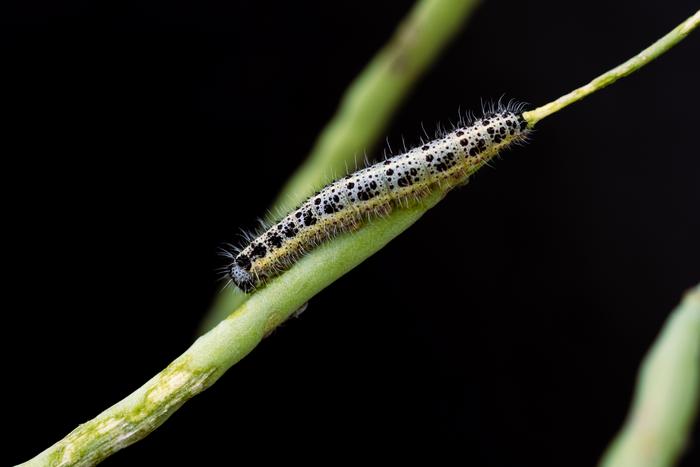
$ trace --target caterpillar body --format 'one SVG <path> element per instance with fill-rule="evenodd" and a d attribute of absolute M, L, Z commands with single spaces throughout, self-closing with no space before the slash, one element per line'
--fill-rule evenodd
<path fill-rule="evenodd" d="M 226 254 L 232 261 L 225 269 L 231 281 L 246 294 L 290 267 L 307 251 L 337 234 L 356 229 L 373 217 L 387 215 L 393 208 L 421 198 L 437 189 L 446 191 L 467 181 L 468 177 L 509 145 L 525 140 L 529 131 L 528 125 L 522 114 L 522 105 L 513 104 L 486 112 L 483 116 L 455 129 L 439 138 L 350 174 L 327 185 L 274 225 L 269 226 L 239 251 Z"/>

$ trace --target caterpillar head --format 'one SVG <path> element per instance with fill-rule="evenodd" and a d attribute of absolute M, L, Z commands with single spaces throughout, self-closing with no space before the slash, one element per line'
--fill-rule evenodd
<path fill-rule="evenodd" d="M 234 284 L 244 292 L 247 293 L 251 292 L 255 287 L 253 277 L 249 271 L 245 266 L 244 261 L 241 261 L 241 258 L 239 258 L 233 262 L 229 268 L 228 274 Z M 250 264 L 248 260 L 248 269 Z"/>

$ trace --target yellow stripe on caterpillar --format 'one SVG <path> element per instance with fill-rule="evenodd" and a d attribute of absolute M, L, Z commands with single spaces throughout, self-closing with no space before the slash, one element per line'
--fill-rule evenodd
<path fill-rule="evenodd" d="M 230 252 L 231 264 L 225 268 L 231 281 L 243 291 L 249 292 L 290 267 L 306 252 L 337 234 L 356 229 L 373 217 L 386 215 L 395 207 L 400 207 L 416 200 L 437 189 L 445 191 L 466 182 L 469 176 L 509 145 L 525 140 L 529 131 L 528 124 L 522 116 L 522 105 L 511 104 L 505 107 L 486 112 L 484 116 L 420 146 L 350 174 L 327 185 L 278 222 L 268 228 L 236 254 Z"/>

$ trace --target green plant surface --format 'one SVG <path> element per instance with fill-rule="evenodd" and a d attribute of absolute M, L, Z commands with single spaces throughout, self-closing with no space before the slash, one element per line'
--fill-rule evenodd
<path fill-rule="evenodd" d="M 697 412 L 700 395 L 700 285 L 687 292 L 681 303 L 672 313 L 641 366 L 632 407 L 624 426 L 608 448 L 600 463 L 601 467 L 662 467 L 674 465 L 688 442 L 694 418 Z"/>
<path fill-rule="evenodd" d="M 419 219 L 425 212 L 439 202 L 446 193 L 441 189 L 437 189 L 418 204 L 395 210 L 384 218 L 376 219 L 354 232 L 340 236 L 314 249 L 287 271 L 253 294 L 231 314 L 210 331 L 201 337 L 183 354 L 164 370 L 126 398 L 76 429 L 67 436 L 25 464 L 32 466 L 55 465 L 93 465 L 116 451 L 141 439 L 160 425 L 187 400 L 213 384 L 222 374 L 251 351 L 271 331 L 290 316 L 313 296 L 376 252 Z M 691 28 L 675 28 L 672 45 L 682 40 Z M 696 14 L 694 26 L 700 21 L 700 15 Z M 640 67 L 649 61 L 641 61 L 635 66 Z"/>
<path fill-rule="evenodd" d="M 254 349 L 259 342 L 276 327 L 287 319 L 309 299 L 377 251 L 411 225 L 442 198 L 443 193 L 435 192 L 419 204 L 395 211 L 390 217 L 376 220 L 351 235 L 340 236 L 335 241 L 322 245 L 303 258 L 291 269 L 254 294 L 232 314 L 199 339 L 183 354 L 164 370 L 122 401 L 76 429 L 63 439 L 24 465 L 41 466 L 93 465 L 113 453 L 143 438 L 160 425 L 187 400 L 213 384 L 225 371 Z"/>
<path fill-rule="evenodd" d="M 314 192 L 332 179 L 334 174 L 345 174 L 346 167 L 354 167 L 356 156 L 373 147 L 382 136 L 388 122 L 418 80 L 423 75 L 470 17 L 478 4 L 479 0 L 419 0 L 402 21 L 386 45 L 381 48 L 345 92 L 336 113 L 319 135 L 307 159 L 290 178 L 273 204 L 272 212 L 283 212 L 294 208 Z M 246 300 L 247 296 L 232 287 L 221 291 L 200 325 L 200 333 L 210 329 Z"/>
<path fill-rule="evenodd" d="M 472 0 L 428 0 L 418 2 L 406 18 L 402 21 L 391 39 L 376 55 L 347 90 L 334 117 L 320 134 L 308 158 L 291 177 L 282 190 L 274 205 L 293 208 L 302 202 L 318 188 L 333 179 L 334 175 L 345 174 L 346 166 L 354 166 L 354 158 L 372 146 L 383 136 L 387 123 L 420 76 L 424 73 L 459 30 L 479 2 Z"/>

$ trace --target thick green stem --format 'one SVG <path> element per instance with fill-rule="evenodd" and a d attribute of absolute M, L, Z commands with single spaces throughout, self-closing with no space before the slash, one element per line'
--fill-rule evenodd
<path fill-rule="evenodd" d="M 201 337 L 184 353 L 164 370 L 126 398 L 83 425 L 24 465 L 31 466 L 92 466 L 115 452 L 143 438 L 160 425 L 187 400 L 213 384 L 224 372 L 250 352 L 262 339 L 313 296 L 377 251 L 420 218 L 426 211 L 440 200 L 445 193 L 435 192 L 418 205 L 394 211 L 389 217 L 375 220 L 351 235 L 340 236 L 332 242 L 322 245 L 303 258 L 289 270 L 253 295 L 231 315 L 206 334 Z"/>
<path fill-rule="evenodd" d="M 373 58 L 347 90 L 335 115 L 320 134 L 308 158 L 291 177 L 278 196 L 273 208 L 273 213 L 295 207 L 336 175 L 345 174 L 346 167 L 355 168 L 355 157 L 373 146 L 382 135 L 389 120 L 417 81 L 436 59 L 470 16 L 480 0 L 420 0 L 398 26 L 392 38 Z M 199 331 L 205 332 L 214 326 L 245 300 L 246 296 L 233 289 L 225 289 L 219 295 L 204 319 Z"/>
<path fill-rule="evenodd" d="M 700 10 L 653 44 L 622 64 L 606 72 L 585 85 L 543 106 L 523 114 L 531 127 L 544 118 L 593 93 L 636 71 L 663 54 L 682 40 L 694 29 L 700 24 Z"/>
<path fill-rule="evenodd" d="M 250 352 L 265 336 L 317 293 L 380 249 L 416 221 L 446 194 L 441 190 L 437 190 L 417 205 L 395 210 L 385 218 L 377 219 L 353 233 L 340 236 L 316 248 L 283 274 L 255 293 L 224 320 L 200 338 L 178 359 L 136 391 L 92 420 L 78 427 L 63 439 L 24 465 L 41 466 L 94 465 L 114 452 L 141 439 L 160 425 L 187 400 L 213 384 L 224 372 Z M 681 38 L 695 26 L 686 22 L 678 34 Z M 532 117 L 531 124 L 539 119 Z M 426 3 L 440 3 L 430 0 Z"/>
<path fill-rule="evenodd" d="M 687 293 L 682 302 L 673 312 L 641 366 L 635 396 L 630 413 L 621 431 L 610 445 L 601 462 L 601 467 L 664 467 L 673 465 L 687 444 L 700 397 L 700 285 Z"/>

